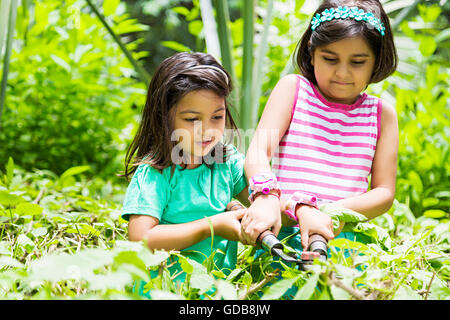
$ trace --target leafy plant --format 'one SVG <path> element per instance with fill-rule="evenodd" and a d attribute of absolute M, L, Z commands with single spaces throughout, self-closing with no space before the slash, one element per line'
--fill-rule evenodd
<path fill-rule="evenodd" d="M 308 272 L 300 271 L 297 267 L 275 260 L 267 251 L 256 258 L 254 246 L 239 245 L 238 263 L 234 270 L 220 270 L 215 267 L 212 255 L 201 264 L 176 251 L 149 251 L 144 243 L 126 241 L 126 222 L 120 218 L 120 208 L 124 189 L 99 179 L 89 180 L 84 175 L 90 167 L 72 167 L 59 176 L 43 169 L 29 172 L 20 169 L 10 158 L 0 179 L 0 296 L 9 299 L 143 299 L 131 290 L 135 281 L 146 280 L 145 290 L 150 290 L 152 299 L 396 299 L 447 299 L 450 295 L 449 283 L 450 222 L 426 217 L 415 218 L 406 205 L 396 202 L 390 212 L 377 218 L 370 223 L 362 222 L 357 213 L 333 207 L 321 207 L 335 218 L 355 223 L 352 229 L 372 237 L 373 242 L 368 244 L 342 239 L 329 241 L 331 256 L 326 263 L 317 262 Z M 174 271 L 170 267 L 177 258 L 182 271 Z M 173 281 L 180 276 L 186 278 L 184 282 Z M 392 242 L 387 248 L 385 237 Z"/>
<path fill-rule="evenodd" d="M 143 85 L 133 80 L 134 70 L 119 48 L 96 17 L 82 10 L 86 3 L 72 0 L 61 5 L 60 1 L 39 1 L 29 5 L 34 7 L 33 14 L 23 10 L 18 15 L 13 53 L 11 59 L 8 89 L 0 134 L 0 159 L 4 162 L 10 155 L 22 166 L 29 169 L 35 168 L 48 169 L 60 174 L 68 168 L 78 165 L 90 165 L 94 171 L 106 175 L 116 174 L 122 162 L 120 151 L 125 149 L 125 141 L 129 138 L 135 112 L 131 109 L 135 105 L 142 105 L 146 93 Z M 143 28 L 124 15 L 115 17 L 117 23 L 114 27 L 119 34 Z M 131 50 L 135 48 L 136 43 L 130 43 L 126 46 Z M 136 60 L 141 54 L 135 52 L 134 56 Z"/>

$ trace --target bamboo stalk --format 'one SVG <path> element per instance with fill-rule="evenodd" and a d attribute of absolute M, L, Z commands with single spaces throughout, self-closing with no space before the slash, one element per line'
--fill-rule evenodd
<path fill-rule="evenodd" d="M 150 82 L 150 76 L 144 68 L 139 65 L 137 61 L 133 58 L 131 53 L 126 47 L 120 39 L 115 33 L 104 18 L 93 4 L 91 0 L 86 0 L 86 1 L 95 14 L 102 23 L 114 40 L 119 46 L 129 61 L 133 66 L 138 75 L 139 79 L 143 82 L 148 86 Z"/>
<path fill-rule="evenodd" d="M 244 20 L 243 31 L 243 53 L 242 76 L 242 92 L 240 105 L 241 123 L 242 129 L 246 130 L 252 127 L 252 112 L 251 108 L 253 104 L 252 89 L 252 80 L 253 58 L 253 44 L 254 22 L 255 1 L 247 0 L 244 1 L 243 16 Z"/>
<path fill-rule="evenodd" d="M 7 84 L 7 80 L 9 71 L 10 59 L 12 51 L 12 46 L 14 35 L 16 19 L 17 11 L 17 0 L 12 0 L 10 5 L 9 12 L 9 16 L 7 36 L 7 41 L 5 51 L 5 56 L 3 66 L 3 71 L 1 87 L 0 92 L 0 129 L 1 125 L 2 116 L 6 94 Z"/>

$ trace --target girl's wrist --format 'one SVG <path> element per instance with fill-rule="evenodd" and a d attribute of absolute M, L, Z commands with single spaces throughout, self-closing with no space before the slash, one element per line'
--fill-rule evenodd
<path fill-rule="evenodd" d="M 310 214 L 314 213 L 314 210 L 319 210 L 314 207 L 304 204 L 298 204 L 296 208 L 295 214 L 299 221 L 300 221 L 301 217 L 302 216 L 306 214 Z"/>
<path fill-rule="evenodd" d="M 266 200 L 270 199 L 272 201 L 280 201 L 280 197 L 278 193 L 274 192 L 270 192 L 267 194 L 259 193 L 255 194 L 253 203 L 254 202 L 259 202 L 262 200 Z"/>
<path fill-rule="evenodd" d="M 226 211 L 225 212 L 214 215 L 205 219 L 210 219 L 213 231 L 215 235 L 222 236 L 224 229 L 224 221 L 223 219 L 227 217 L 224 215 L 229 215 L 230 213 Z M 211 228 L 209 222 L 207 220 L 207 231 L 208 237 L 212 236 L 211 232 Z"/>

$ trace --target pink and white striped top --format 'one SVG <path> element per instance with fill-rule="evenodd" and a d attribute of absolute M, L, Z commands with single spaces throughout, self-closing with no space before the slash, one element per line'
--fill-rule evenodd
<path fill-rule="evenodd" d="M 326 101 L 310 81 L 302 76 L 298 76 L 296 97 L 294 101 L 291 122 L 276 151 L 272 160 L 272 169 L 279 182 L 282 192 L 285 197 L 297 191 L 304 191 L 314 193 L 321 202 L 330 202 L 364 193 L 368 188 L 368 177 L 370 173 L 380 128 L 381 105 L 381 99 L 363 93 L 357 101 L 351 105 L 333 103 Z"/>

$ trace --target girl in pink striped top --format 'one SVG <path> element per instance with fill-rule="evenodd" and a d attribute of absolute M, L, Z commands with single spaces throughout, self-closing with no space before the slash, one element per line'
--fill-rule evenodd
<path fill-rule="evenodd" d="M 269 98 L 247 153 L 245 171 L 248 179 L 263 172 L 273 172 L 281 190 L 281 201 L 288 199 L 294 192 L 311 193 L 321 202 L 333 202 L 361 213 L 371 219 L 385 212 L 391 207 L 395 194 L 398 140 L 398 129 L 395 108 L 379 98 L 363 93 L 369 84 L 381 81 L 395 71 L 397 64 L 397 56 L 388 17 L 378 0 L 325 0 L 316 12 L 310 26 L 297 45 L 297 53 L 294 61 L 299 68 L 301 75 L 288 75 L 281 78 Z M 277 235 L 281 229 L 280 204 L 276 192 L 267 194 L 258 193 L 253 196 L 253 201 L 242 221 L 242 229 L 246 243 L 253 244 L 261 232 L 271 228 Z M 309 234 L 318 233 L 329 239 L 335 238 L 343 226 L 334 234 L 330 218 L 311 205 L 302 202 L 294 208 L 299 222 L 302 247 L 307 246 Z"/>

